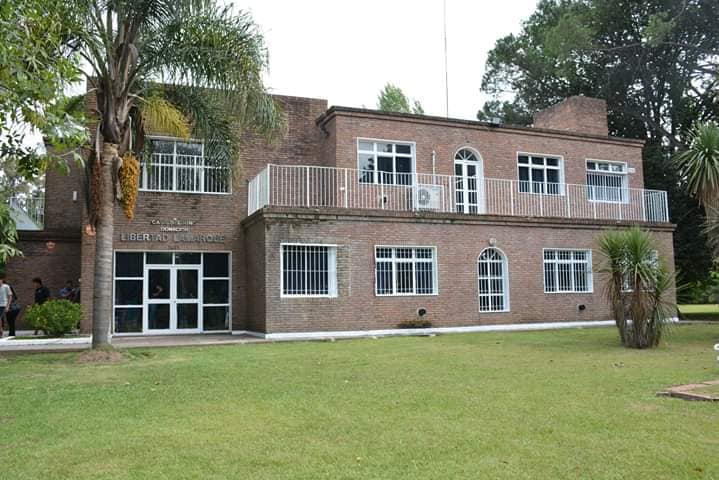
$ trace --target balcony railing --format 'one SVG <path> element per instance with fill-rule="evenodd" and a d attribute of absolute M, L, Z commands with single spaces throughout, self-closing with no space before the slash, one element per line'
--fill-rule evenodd
<path fill-rule="evenodd" d="M 42 230 L 44 227 L 44 210 L 45 202 L 44 195 L 35 195 L 33 196 L 23 196 L 11 197 L 9 201 L 10 208 L 18 230 Z"/>
<path fill-rule="evenodd" d="M 661 222 L 668 222 L 668 209 L 666 192 L 662 191 L 604 186 L 555 183 L 441 175 L 381 172 L 329 167 L 268 165 L 249 183 L 248 214 L 267 206 L 279 206 L 321 208 L 380 209 L 394 211 L 430 211 L 444 213 L 463 213 L 475 215 L 492 215 Z"/>

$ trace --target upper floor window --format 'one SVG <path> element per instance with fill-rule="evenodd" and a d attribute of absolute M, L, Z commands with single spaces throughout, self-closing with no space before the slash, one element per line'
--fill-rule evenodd
<path fill-rule="evenodd" d="M 519 153 L 518 158 L 519 192 L 529 193 L 555 195 L 563 195 L 563 190 L 562 183 L 563 179 L 562 160 L 560 157 L 554 157 L 530 154 L 525 154 Z"/>
<path fill-rule="evenodd" d="M 358 139 L 358 156 L 359 182 L 364 183 L 412 185 L 414 157 L 414 144 L 375 140 Z"/>
<path fill-rule="evenodd" d="M 587 160 L 586 164 L 587 174 L 588 196 L 589 200 L 595 201 L 624 203 L 628 202 L 628 187 L 627 164 L 623 162 L 615 162 L 591 160 Z"/>
<path fill-rule="evenodd" d="M 152 152 L 149 160 L 142 162 L 140 189 L 150 191 L 205 193 L 230 193 L 231 172 L 227 162 L 220 159 L 212 159 L 204 155 L 204 143 L 196 141 L 186 141 L 171 139 L 152 138 Z"/>

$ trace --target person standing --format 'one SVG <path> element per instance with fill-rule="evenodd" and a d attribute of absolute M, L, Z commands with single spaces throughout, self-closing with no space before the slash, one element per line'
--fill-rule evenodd
<path fill-rule="evenodd" d="M 48 288 L 43 285 L 41 278 L 36 277 L 32 279 L 32 281 L 35 288 L 34 299 L 35 304 L 38 305 L 45 303 L 50 297 L 50 292 Z M 34 335 L 38 335 L 38 330 L 35 330 Z"/>
<path fill-rule="evenodd" d="M 48 288 L 43 285 L 41 278 L 35 277 L 32 281 L 35 288 L 35 292 L 34 296 L 35 304 L 39 305 L 45 303 L 50 297 L 50 292 Z"/>
<path fill-rule="evenodd" d="M 6 284 L 4 276 L 0 276 L 0 339 L 3 335 L 3 325 L 5 321 L 11 305 L 12 301 L 12 292 L 10 286 Z"/>
<path fill-rule="evenodd" d="M 10 287 L 12 297 L 9 309 L 7 313 L 6 318 L 8 326 L 8 335 L 13 338 L 16 334 L 16 320 L 21 310 L 19 299 L 12 285 L 4 283 Z"/>

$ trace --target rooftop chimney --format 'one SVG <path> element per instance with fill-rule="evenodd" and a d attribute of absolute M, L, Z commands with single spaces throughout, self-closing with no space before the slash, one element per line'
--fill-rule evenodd
<path fill-rule="evenodd" d="M 602 99 L 579 96 L 572 96 L 559 103 L 538 112 L 534 116 L 534 127 L 549 129 L 604 136 L 608 136 L 607 112 L 606 101 Z"/>

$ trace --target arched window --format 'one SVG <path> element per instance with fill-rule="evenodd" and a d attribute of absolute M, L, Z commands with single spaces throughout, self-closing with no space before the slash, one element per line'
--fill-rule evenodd
<path fill-rule="evenodd" d="M 480 254 L 478 258 L 478 285 L 479 307 L 479 312 L 504 312 L 509 311 L 508 265 L 506 257 L 498 248 L 486 248 Z"/>
<path fill-rule="evenodd" d="M 482 164 L 481 158 L 478 153 L 469 148 L 461 148 L 456 152 L 454 160 L 455 180 L 455 193 L 456 211 L 460 213 L 475 214 L 484 213 L 484 196 Z"/>

